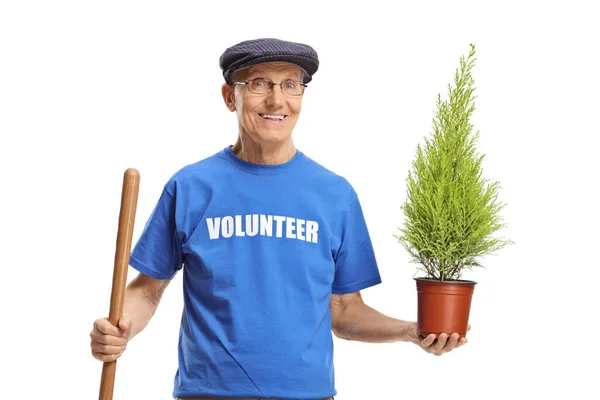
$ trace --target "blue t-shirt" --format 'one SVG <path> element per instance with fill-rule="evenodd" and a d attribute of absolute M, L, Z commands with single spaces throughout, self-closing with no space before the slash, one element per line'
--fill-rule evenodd
<path fill-rule="evenodd" d="M 156 279 L 171 279 L 183 267 L 184 305 L 178 345 L 179 364 L 174 383 L 173 396 L 256 397 L 290 399 L 316 399 L 335 395 L 332 334 L 329 302 L 331 294 L 351 293 L 378 284 L 381 280 L 368 231 L 357 195 L 348 181 L 323 167 L 299 151 L 287 163 L 271 166 L 251 164 L 240 159 L 228 147 L 213 156 L 182 168 L 167 183 L 130 257 L 130 265 L 142 273 Z"/>

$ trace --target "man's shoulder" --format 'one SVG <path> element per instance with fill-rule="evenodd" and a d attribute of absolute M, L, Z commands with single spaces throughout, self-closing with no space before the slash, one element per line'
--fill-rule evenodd
<path fill-rule="evenodd" d="M 312 172 L 311 177 L 323 180 L 324 183 L 346 185 L 350 186 L 350 184 L 346 177 L 337 172 L 312 158 L 304 154 L 308 165 Z"/>
<path fill-rule="evenodd" d="M 181 167 L 172 174 L 166 185 L 169 188 L 174 189 L 178 186 L 186 186 L 200 182 L 209 181 L 212 179 L 218 179 L 219 171 L 221 171 L 228 168 L 228 163 L 224 160 L 223 155 L 224 150 L 221 150 L 213 154 L 187 164 Z"/>
<path fill-rule="evenodd" d="M 224 150 L 217 151 L 218 152 L 187 164 L 180 168 L 173 176 L 186 176 L 192 174 L 192 175 L 200 171 L 204 171 L 219 167 L 225 164 L 223 156 Z"/>
<path fill-rule="evenodd" d="M 308 178 L 311 184 L 322 196 L 326 196 L 332 204 L 337 204 L 338 201 L 342 201 L 345 203 L 352 203 L 357 196 L 355 189 L 348 179 L 340 173 L 305 155 L 307 160 L 307 164 L 311 170 Z"/>

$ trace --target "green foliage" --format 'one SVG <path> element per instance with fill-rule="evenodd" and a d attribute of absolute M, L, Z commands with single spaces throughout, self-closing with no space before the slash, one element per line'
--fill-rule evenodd
<path fill-rule="evenodd" d="M 431 139 L 425 138 L 424 147 L 418 146 L 415 161 L 407 179 L 407 200 L 402 206 L 405 218 L 404 228 L 398 228 L 402 235 L 394 235 L 410 254 L 413 262 L 421 264 L 419 269 L 427 273 L 427 278 L 446 281 L 460 279 L 463 269 L 482 266 L 477 258 L 496 251 L 513 242 L 492 237 L 493 233 L 503 227 L 499 213 L 505 205 L 497 202 L 498 182 L 490 182 L 482 177 L 482 163 L 484 156 L 477 153 L 475 144 L 480 132 L 473 134 L 469 118 L 474 110 L 474 83 L 471 73 L 474 63 L 475 46 L 471 44 L 471 49 L 466 60 L 462 56 L 454 78 L 454 88 L 449 85 L 449 100 L 442 101 L 438 93 L 437 108 L 433 122 L 433 134 Z"/>

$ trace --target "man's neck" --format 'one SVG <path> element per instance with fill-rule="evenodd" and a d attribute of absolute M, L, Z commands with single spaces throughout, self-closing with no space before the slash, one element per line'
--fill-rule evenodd
<path fill-rule="evenodd" d="M 283 142 L 263 144 L 257 143 L 250 140 L 246 140 L 239 137 L 238 139 L 232 148 L 233 153 L 242 160 L 255 164 L 266 165 L 276 165 L 283 164 L 291 160 L 295 155 L 297 151 L 294 145 L 291 137 Z"/>

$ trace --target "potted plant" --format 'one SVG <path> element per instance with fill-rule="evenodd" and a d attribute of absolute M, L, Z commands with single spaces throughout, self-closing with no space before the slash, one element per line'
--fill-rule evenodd
<path fill-rule="evenodd" d="M 415 279 L 418 293 L 418 331 L 423 335 L 458 332 L 462 337 L 466 335 L 473 291 L 476 282 L 461 279 L 464 270 L 482 266 L 478 258 L 501 249 L 513 241 L 491 236 L 504 225 L 499 214 L 505 205 L 497 201 L 499 182 L 490 182 L 482 177 L 482 163 L 484 156 L 477 153 L 475 145 L 480 133 L 473 133 L 469 118 L 474 110 L 473 79 L 471 73 L 474 64 L 475 46 L 471 43 L 468 58 L 461 57 L 454 79 L 454 87 L 448 86 L 448 99 L 443 101 L 438 93 L 437 108 L 433 122 L 433 133 L 429 139 L 425 138 L 424 146 L 417 145 L 416 158 L 407 179 L 407 199 L 401 207 L 405 216 L 404 227 L 398 228 L 401 234 L 394 235 L 410 254 L 412 262 L 420 264 L 418 269 L 427 275 Z"/>

